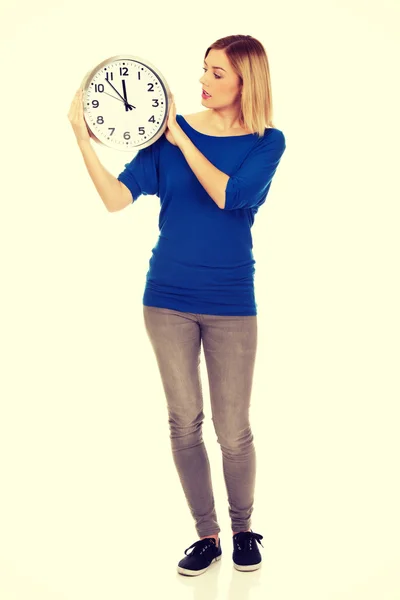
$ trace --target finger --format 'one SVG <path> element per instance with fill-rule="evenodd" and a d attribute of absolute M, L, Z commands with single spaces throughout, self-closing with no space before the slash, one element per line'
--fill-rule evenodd
<path fill-rule="evenodd" d="M 75 120 L 78 114 L 79 106 L 78 108 L 79 100 L 79 87 L 76 91 L 69 110 L 68 117 L 71 120 Z"/>
<path fill-rule="evenodd" d="M 73 105 L 72 110 L 73 108 L 73 117 L 76 121 L 78 115 L 79 107 L 79 98 L 78 91 L 77 91 L 74 98 Z"/>
<path fill-rule="evenodd" d="M 75 95 L 74 101 L 73 104 L 73 118 L 78 121 L 81 116 L 82 106 L 82 100 L 81 96 L 80 89 L 78 89 Z"/>
<path fill-rule="evenodd" d="M 71 110 L 74 105 L 76 101 L 77 93 L 79 92 L 76 92 L 73 98 L 71 103 L 70 110 Z"/>
<path fill-rule="evenodd" d="M 77 110 L 77 114 L 80 116 L 84 115 L 83 114 L 83 102 L 82 91 L 80 88 L 78 91 L 77 102 L 76 101 Z"/>

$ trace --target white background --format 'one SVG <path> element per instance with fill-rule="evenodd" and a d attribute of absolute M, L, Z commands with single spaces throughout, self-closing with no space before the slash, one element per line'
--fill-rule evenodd
<path fill-rule="evenodd" d="M 4 600 L 224 599 L 393 600 L 400 599 L 399 370 L 399 91 L 398 83 L 400 10 L 398 2 L 326 1 L 278 2 L 127 2 L 26 1 L 1 5 L 1 242 L 0 597 Z M 142 301 L 148 262 L 158 236 L 159 198 L 146 196 L 120 212 L 108 213 L 89 176 L 66 113 L 85 73 L 110 56 L 126 53 L 144 56 L 164 74 L 174 96 L 179 115 L 202 111 L 200 80 L 206 48 L 220 37 L 236 33 L 250 34 L 262 41 L 270 61 L 275 125 L 285 133 L 287 149 L 253 228 L 259 339 L 250 417 L 257 451 L 257 478 L 252 530 L 263 535 L 263 568 L 251 574 L 233 570 L 231 533 L 221 454 L 211 422 L 206 367 L 202 356 L 205 421 L 204 436 L 210 458 L 223 558 L 201 577 L 186 578 L 176 574 L 176 565 L 197 535 L 172 459 L 164 395 L 155 357 L 144 327 Z M 110 150 L 91 142 L 104 166 L 117 177 L 134 154 Z"/>

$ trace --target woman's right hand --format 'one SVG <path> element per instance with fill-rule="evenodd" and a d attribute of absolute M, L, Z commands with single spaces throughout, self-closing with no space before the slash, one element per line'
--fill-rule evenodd
<path fill-rule="evenodd" d="M 83 92 L 81 88 L 79 88 L 76 93 L 72 102 L 69 110 L 68 117 L 73 129 L 78 142 L 85 141 L 89 141 L 92 136 L 90 131 L 85 121 L 83 114 Z"/>

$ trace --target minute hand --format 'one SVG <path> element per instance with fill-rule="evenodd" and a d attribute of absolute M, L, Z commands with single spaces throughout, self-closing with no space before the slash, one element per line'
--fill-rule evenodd
<path fill-rule="evenodd" d="M 124 99 L 118 91 L 111 83 L 107 78 L 106 80 L 111 86 L 114 90 L 120 97 L 128 108 L 131 109 L 132 107 L 135 108 L 137 108 L 132 105 L 128 104 L 127 103 L 125 99 Z"/>

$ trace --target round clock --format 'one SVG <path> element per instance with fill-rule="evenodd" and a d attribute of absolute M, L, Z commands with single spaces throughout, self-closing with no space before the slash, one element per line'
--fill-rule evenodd
<path fill-rule="evenodd" d="M 131 55 L 118 55 L 105 60 L 85 75 L 81 85 L 83 92 L 84 119 L 96 142 L 121 151 L 130 151 L 150 146 L 162 136 L 167 127 L 168 112 L 172 96 L 166 80 L 158 69 L 146 59 Z"/>

